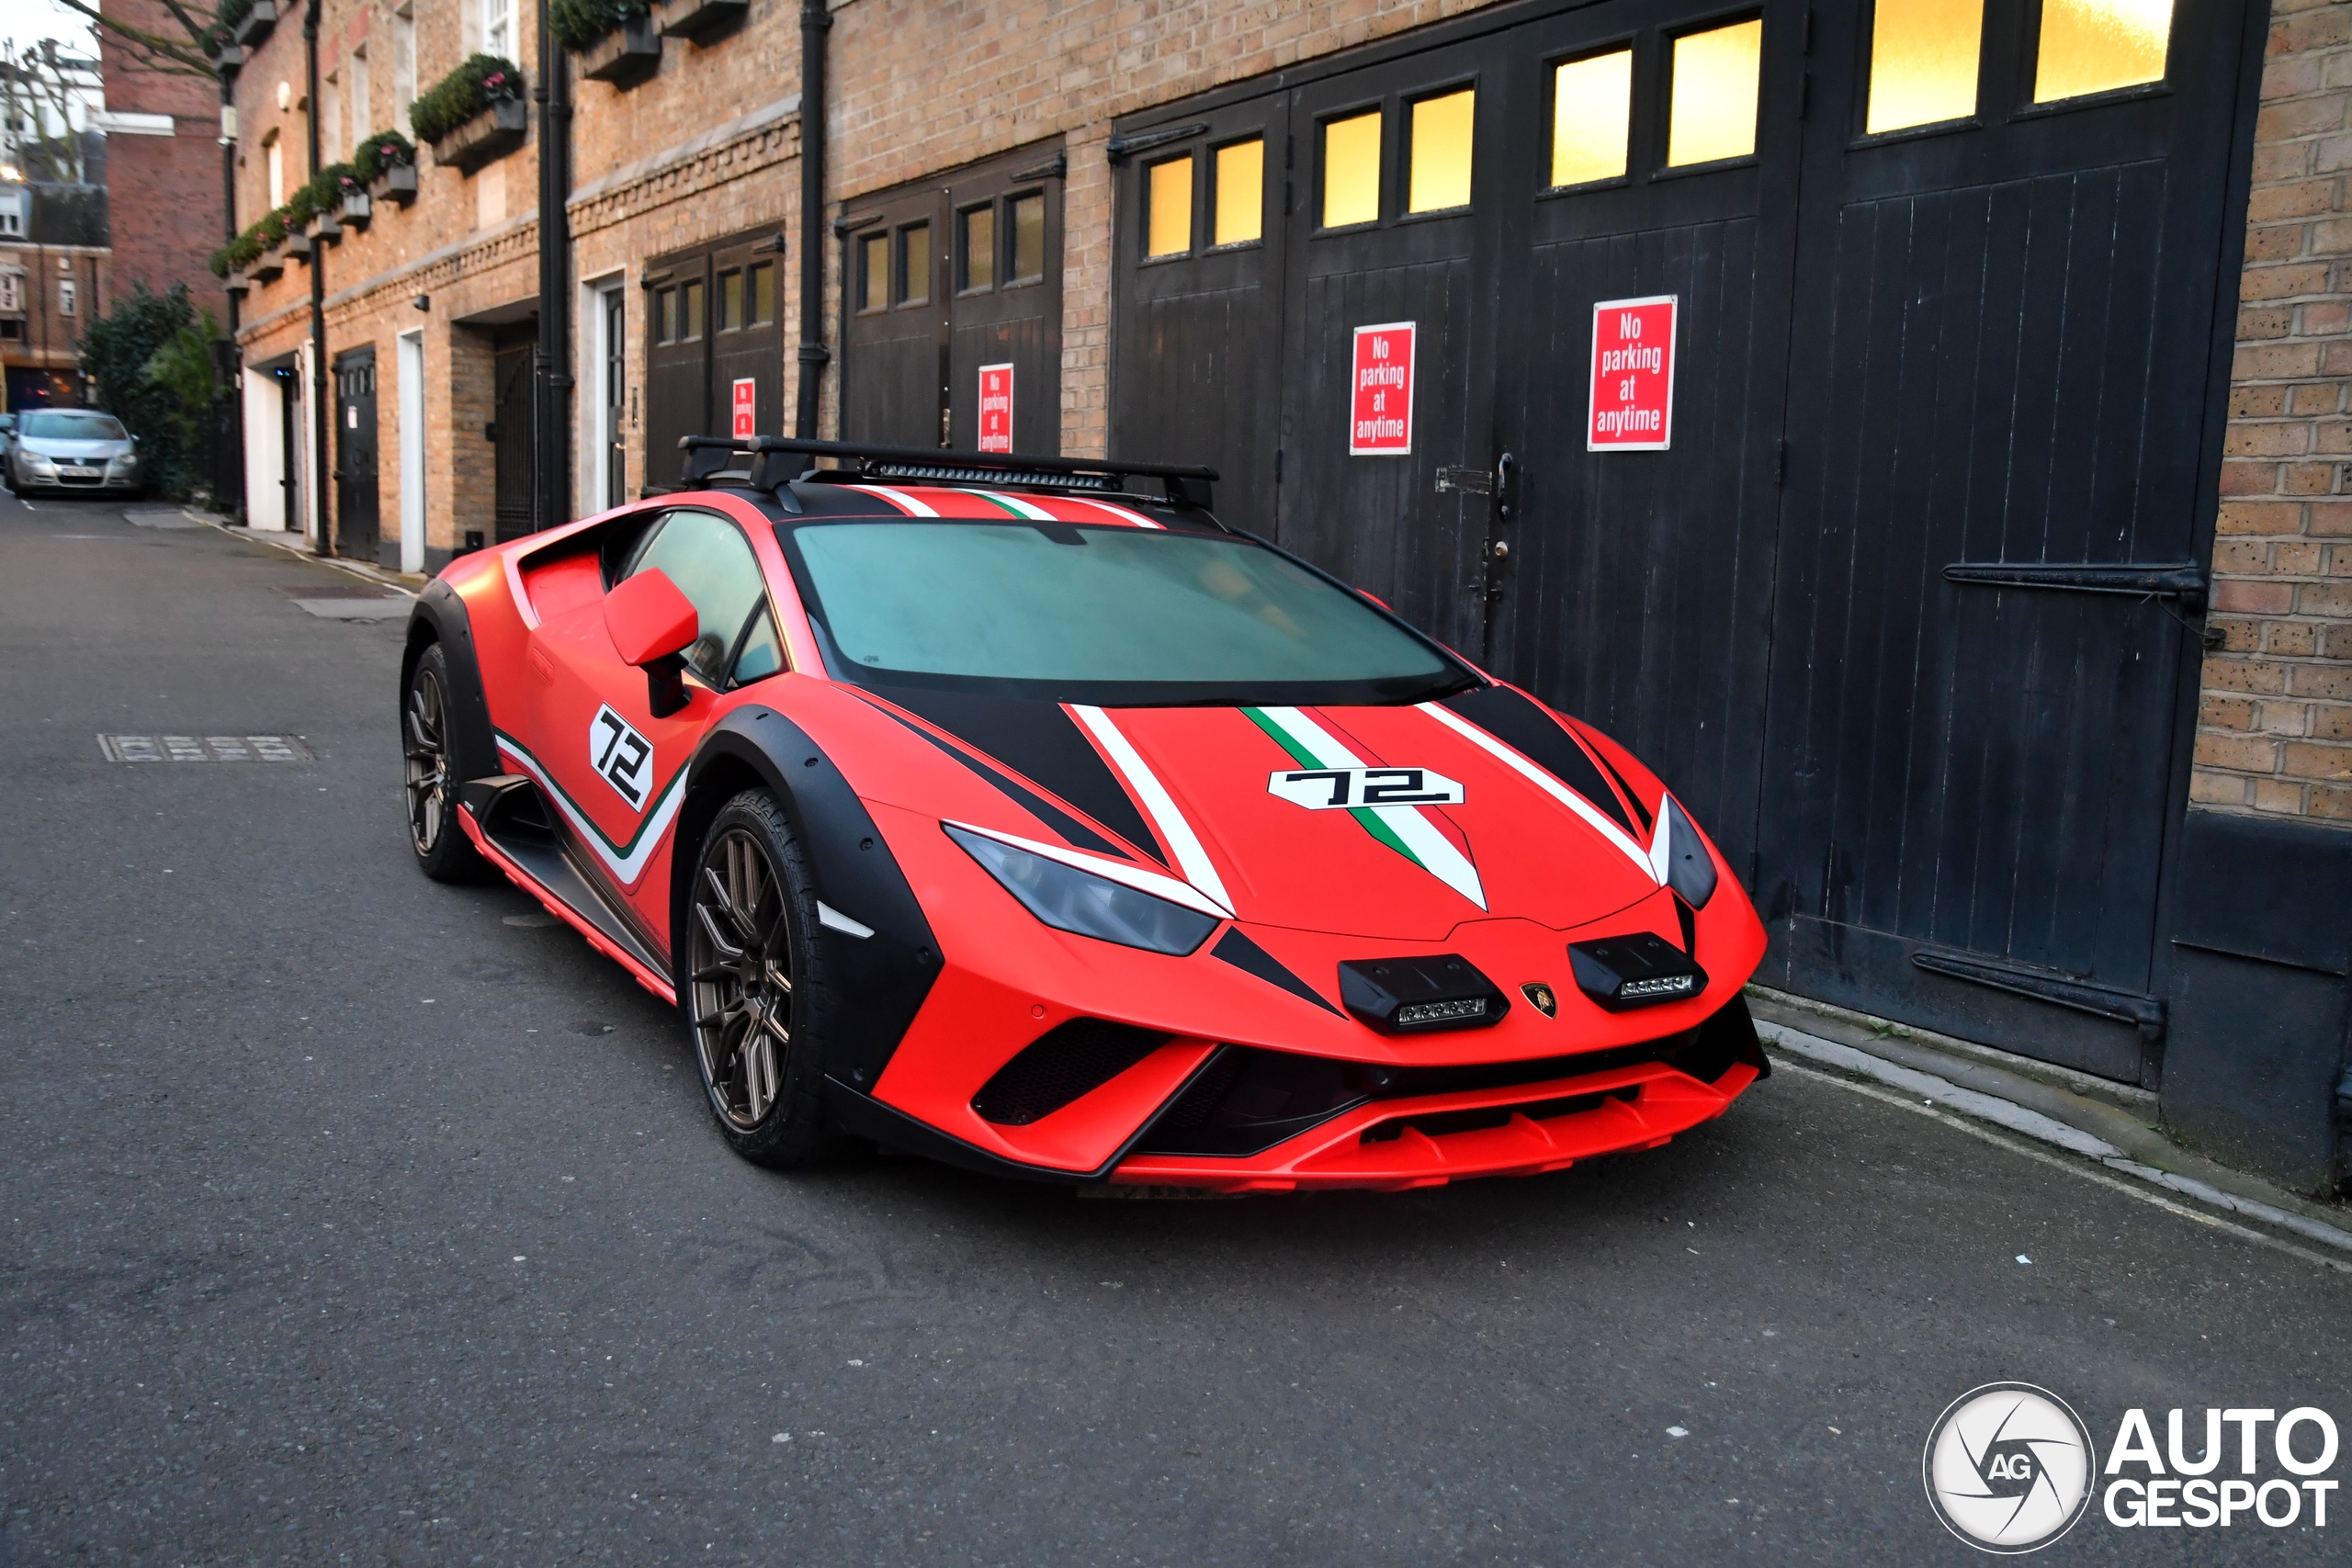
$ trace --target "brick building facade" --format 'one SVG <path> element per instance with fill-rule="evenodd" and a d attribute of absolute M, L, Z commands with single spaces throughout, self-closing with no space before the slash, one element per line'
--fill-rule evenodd
<path fill-rule="evenodd" d="M 140 284 L 158 294 L 186 283 L 195 302 L 226 323 L 226 291 L 206 264 L 223 239 L 221 215 L 209 197 L 221 187 L 220 93 L 216 81 L 143 63 L 124 48 L 119 35 L 101 26 L 96 31 L 107 104 L 107 181 L 110 209 L 119 216 L 111 237 L 115 254 L 108 299 L 123 298 Z M 172 37 L 178 26 L 158 0 L 107 0 L 106 14 L 153 33 Z"/>
<path fill-rule="evenodd" d="M 1718 312 L 1717 285 L 1674 282 L 1693 234 L 1758 258 L 1737 281 L 1778 312 L 1743 341 L 1784 344 L 1756 372 L 1747 423 L 1717 423 L 1723 489 L 1678 491 L 1707 469 L 1704 450 L 1601 471 L 1553 434 L 1528 458 L 1526 514 L 1587 577 L 1641 604 L 1613 643 L 1623 649 L 1681 637 L 1667 566 L 1687 578 L 1744 555 L 1720 619 L 1754 642 L 1705 645 L 1708 671 L 1804 666 L 1710 731 L 1773 777 L 1719 791 L 1707 818 L 1727 851 L 1741 839 L 1774 927 L 1778 983 L 2159 1089 L 2183 1135 L 2314 1187 L 2338 1170 L 2337 1088 L 2352 1028 L 2352 5 L 2179 0 L 2143 62 L 2073 86 L 2048 86 L 2085 58 L 2035 7 L 1986 7 L 1981 81 L 1953 107 L 1890 122 L 1868 88 L 1880 39 L 1863 0 L 1817 9 L 1768 1 L 1747 50 L 1747 142 L 1692 175 L 1668 141 L 1668 59 L 1700 32 L 1733 41 L 1740 18 L 1639 11 L 1623 0 L 1075 0 L 1060 6 L 833 0 L 828 57 L 822 429 L 873 439 L 851 392 L 876 376 L 858 334 L 911 310 L 941 364 L 967 332 L 1009 331 L 956 314 L 992 283 L 940 226 L 986 210 L 1001 237 L 1032 190 L 1049 197 L 1052 306 L 1032 340 L 1061 449 L 1076 456 L 1152 441 L 1202 299 L 1241 299 L 1227 282 L 1186 292 L 1180 265 L 1272 268 L 1262 338 L 1242 358 L 1283 362 L 1264 404 L 1241 414 L 1280 434 L 1201 456 L 1224 465 L 1233 507 L 1405 606 L 1418 581 L 1373 581 L 1282 463 L 1319 461 L 1316 289 L 1365 299 L 1427 263 L 1445 242 L 1406 191 L 1359 230 L 1313 220 L 1318 138 L 1335 115 L 1387 114 L 1387 164 L 1412 155 L 1410 118 L 1476 81 L 1479 144 L 1524 148 L 1491 166 L 1521 180 L 1531 217 L 1510 216 L 1450 252 L 1453 280 L 1413 308 L 1445 327 L 1426 376 L 1537 389 L 1582 383 L 1582 340 L 1527 327 L 1550 303 L 1510 259 L 1531 223 L 1576 311 L 1609 295 L 1681 291 Z M 722 423 L 729 386 L 753 385 L 756 428 L 791 430 L 801 243 L 799 14 L 788 0 L 658 0 L 667 38 L 620 79 L 574 85 L 570 459 L 582 513 L 673 482 L 668 448 L 648 430 L 686 403 Z M 521 334 L 538 306 L 537 111 L 518 145 L 469 172 L 420 152 L 413 205 L 376 205 L 320 250 L 327 356 L 372 355 L 380 460 L 366 538 L 386 564 L 429 568 L 512 526 L 512 397 Z M 1445 571 L 1473 576 L 1408 614 L 1607 727 L 1640 728 L 1632 694 L 1710 685 L 1659 652 L 1603 681 L 1524 618 L 1553 616 L 1530 576 L 1524 610 L 1498 568 L 1542 559 L 1544 537 L 1429 500 L 1431 466 L 1492 462 L 1512 412 L 1465 418 L 1461 448 L 1378 471 L 1410 482 L 1350 500 L 1351 514 L 1452 532 Z M 536 86 L 531 15 L 510 0 L 323 0 L 316 11 L 322 152 L 337 160 L 498 30 Z M 301 527 L 310 274 L 299 262 L 245 296 L 250 513 Z M 308 175 L 309 96 L 300 4 L 241 58 L 238 221 L 252 221 Z M 1854 448 L 1808 423 L 1846 364 L 1883 353 L 1891 379 L 1853 398 L 1857 428 L 1961 359 L 1934 346 L 2024 317 L 2043 341 L 2096 345 L 2105 378 L 2085 382 L 2080 350 L 1966 360 L 1994 403 L 1936 403 Z M 1558 64 L 1622 52 L 1635 154 L 1577 185 L 1534 167 L 1563 123 L 1550 86 Z M 1265 231 L 1179 239 L 1141 227 L 1155 168 L 1203 191 L 1218 147 L 1260 139 Z M 1906 214 L 1888 233 L 1983 224 L 1979 277 L 1890 274 L 1874 291 L 1824 282 L 1849 262 L 1856 213 Z M 1625 208 L 1630 279 L 1605 288 L 1575 247 L 1611 201 Z M 1820 331 L 1878 309 L 1913 312 L 1815 378 L 1802 367 Z M 2104 246 L 2094 283 L 2030 299 L 2052 244 Z M 1833 479 L 1885 467 L 1891 484 L 1845 510 L 1888 525 L 1838 543 Z M 1963 794 L 2069 769 L 2038 799 L 2026 788 L 1940 847 Z M 909 384 L 922 418 L 962 417 L 961 362 L 936 381 L 922 346 Z M 1880 602 L 1870 646 L 1764 636 Z M 1780 542 L 1691 544 L 1699 521 L 1763 508 Z M 1832 740 L 1765 741 L 1791 728 L 1778 714 L 1849 707 Z M 2084 409 L 2156 409 L 2123 444 Z M 2007 860 L 1952 886 L 1951 865 L 1998 840 Z M 1905 468 L 1926 432 L 1960 430 L 1949 457 Z M 2165 222 L 2132 181 L 2170 167 Z M 883 258 L 936 268 L 936 284 L 886 281 Z M 976 167 L 1012 171 L 972 197 L 956 182 Z M 1860 827 L 1803 795 L 1855 795 Z M 1622 541 L 1589 530 L 1612 507 L 1633 521 Z M 1942 506 L 1976 509 L 1925 545 Z"/>

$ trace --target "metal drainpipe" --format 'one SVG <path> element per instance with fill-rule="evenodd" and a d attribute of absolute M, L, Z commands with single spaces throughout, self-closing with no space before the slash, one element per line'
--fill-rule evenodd
<path fill-rule="evenodd" d="M 823 340 L 823 227 L 825 130 L 825 68 L 827 35 L 832 24 L 827 0 L 803 0 L 801 21 L 802 75 L 799 109 L 801 179 L 800 215 L 800 343 L 797 350 L 798 376 L 795 412 L 795 435 L 809 440 L 818 436 L 820 399 L 825 367 L 831 356 Z"/>
<path fill-rule="evenodd" d="M 311 438 L 314 445 L 311 468 L 315 479 L 311 500 L 317 532 L 317 555 L 335 555 L 331 508 L 328 504 L 330 419 L 328 356 L 324 318 L 323 243 L 313 241 L 309 263 L 311 334 L 313 345 Z M 319 11 L 323 0 L 311 0 L 305 9 L 303 31 L 306 54 L 306 116 L 309 177 L 315 177 L 322 161 L 322 140 L 319 120 Z"/>
<path fill-rule="evenodd" d="M 570 312 L 571 241 L 568 212 L 571 114 L 569 55 L 550 31 L 548 0 L 537 0 L 538 84 L 534 96 L 539 106 L 538 188 L 538 277 L 540 299 L 535 403 L 534 531 L 570 520 L 569 432 L 565 417 L 574 379 L 571 374 Z"/>
<path fill-rule="evenodd" d="M 221 151 L 222 208 L 224 225 L 224 243 L 234 243 L 238 232 L 235 218 L 235 168 L 236 141 L 228 133 L 230 119 L 234 108 L 233 85 L 236 69 L 226 65 L 216 68 L 223 110 L 220 141 Z M 227 329 L 232 342 L 239 325 L 240 298 L 231 292 L 226 298 Z"/>

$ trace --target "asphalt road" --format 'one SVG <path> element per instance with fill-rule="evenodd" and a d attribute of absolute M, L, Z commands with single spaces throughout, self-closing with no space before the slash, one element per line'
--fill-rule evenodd
<path fill-rule="evenodd" d="M 403 838 L 394 718 L 399 624 L 318 620 L 292 602 L 351 580 L 218 531 L 137 529 L 100 504 L 0 502 L 0 1562 L 1227 1563 L 1982 1562 L 1935 1521 L 1921 1494 L 1921 1445 L 1938 1412 L 1972 1385 L 2014 1378 L 2053 1388 L 2109 1442 L 2124 1408 L 2219 1405 L 2325 1405 L 2352 1426 L 2352 1281 L 1822 1080 L 1782 1072 L 1716 1122 L 1662 1150 L 1547 1177 L 1408 1193 L 1181 1201 L 1091 1201 L 879 1155 L 792 1177 L 740 1163 L 714 1134 L 676 1019 L 511 889 L 434 886 L 413 870 Z M 2122 1531 L 2092 1516 L 2042 1560 L 2343 1562 L 2344 1503 L 2326 1529 Z M 316 763 L 111 763 L 99 733 L 300 734 Z"/>

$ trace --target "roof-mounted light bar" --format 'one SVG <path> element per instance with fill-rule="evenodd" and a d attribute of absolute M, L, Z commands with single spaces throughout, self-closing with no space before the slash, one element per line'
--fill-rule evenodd
<path fill-rule="evenodd" d="M 947 484 L 1008 484 L 1099 492 L 1129 492 L 1129 479 L 1158 479 L 1169 504 L 1190 510 L 1208 511 L 1218 472 L 1211 468 L 866 445 L 772 436 L 743 438 L 688 435 L 678 441 L 684 458 L 683 484 L 698 489 L 729 473 L 742 472 L 750 488 L 772 491 L 800 478 L 911 480 Z M 819 459 L 831 459 L 831 468 L 818 468 Z M 737 454 L 744 454 L 749 464 L 736 462 Z"/>

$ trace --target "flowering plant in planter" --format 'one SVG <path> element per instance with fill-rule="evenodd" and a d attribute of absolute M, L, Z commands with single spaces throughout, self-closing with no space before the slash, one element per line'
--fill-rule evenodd
<path fill-rule="evenodd" d="M 582 51 L 628 21 L 650 15 L 650 0 L 551 0 L 548 9 L 548 28 L 562 46 L 576 52 Z"/>
<path fill-rule="evenodd" d="M 351 165 L 362 185 L 378 180 L 389 167 L 414 164 L 415 150 L 413 144 L 396 130 L 387 129 L 365 140 L 355 151 Z"/>
<path fill-rule="evenodd" d="M 419 96 L 409 108 L 412 128 L 420 141 L 438 142 L 497 102 L 524 96 L 524 77 L 518 66 L 500 57 L 476 53 Z"/>

